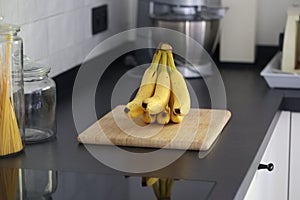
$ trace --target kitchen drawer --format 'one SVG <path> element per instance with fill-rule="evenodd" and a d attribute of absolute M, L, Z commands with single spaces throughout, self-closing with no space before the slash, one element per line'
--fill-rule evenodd
<path fill-rule="evenodd" d="M 290 112 L 282 111 L 273 133 L 271 137 L 268 145 L 265 151 L 262 159 L 260 164 L 268 164 L 273 163 L 274 167 L 272 171 L 268 171 L 267 169 L 261 169 L 256 172 L 248 190 L 244 199 L 247 200 L 257 200 L 264 199 L 281 200 L 288 199 L 288 194 L 289 160 L 289 146 L 290 124 Z"/>
<path fill-rule="evenodd" d="M 300 113 L 292 112 L 291 119 L 291 129 L 290 158 L 290 173 L 289 196 L 289 200 L 298 200 L 300 196 L 300 192 L 299 188 L 300 182 L 300 170 L 299 172 L 300 166 L 300 144 L 299 146 L 300 140 Z"/>

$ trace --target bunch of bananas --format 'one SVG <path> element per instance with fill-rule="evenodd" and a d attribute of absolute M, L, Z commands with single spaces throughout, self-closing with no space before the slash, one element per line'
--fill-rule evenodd
<path fill-rule="evenodd" d="M 124 111 L 130 118 L 134 118 L 142 116 L 144 123 L 153 123 L 156 121 L 160 124 L 167 124 L 171 121 L 174 123 L 180 123 L 185 115 L 187 115 L 190 109 L 190 95 L 185 80 L 181 74 L 176 68 L 173 57 L 172 48 L 169 44 L 162 43 L 159 47 L 153 57 L 152 63 L 145 71 L 138 91 L 134 99 L 127 104 Z"/>

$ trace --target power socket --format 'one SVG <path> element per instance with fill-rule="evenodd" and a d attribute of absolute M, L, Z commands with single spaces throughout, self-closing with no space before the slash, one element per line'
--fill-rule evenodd
<path fill-rule="evenodd" d="M 102 32 L 108 29 L 108 9 L 107 11 L 108 6 L 107 5 L 103 5 L 101 6 L 92 8 L 92 34 L 94 35 L 98 33 Z"/>

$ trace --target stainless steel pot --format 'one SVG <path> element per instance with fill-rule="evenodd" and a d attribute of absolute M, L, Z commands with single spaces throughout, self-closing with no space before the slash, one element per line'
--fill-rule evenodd
<path fill-rule="evenodd" d="M 217 41 L 220 24 L 220 20 L 217 19 L 213 20 L 190 21 L 171 21 L 155 19 L 154 21 L 153 19 L 153 25 L 157 27 L 161 27 L 171 29 L 183 33 L 192 38 L 201 44 L 207 52 L 212 53 L 214 52 Z"/>
<path fill-rule="evenodd" d="M 187 0 L 151 0 L 149 7 L 149 15 L 152 20 L 153 26 L 165 28 L 180 32 L 192 38 L 197 42 L 202 45 L 205 50 L 210 54 L 214 53 L 219 37 L 220 21 L 224 16 L 227 8 L 221 7 L 221 0 Z M 175 63 L 177 60 L 177 66 L 182 67 L 182 71 L 185 77 L 198 77 L 203 75 L 202 71 L 204 65 L 207 70 L 209 63 L 209 59 L 206 58 L 210 56 L 204 51 L 199 55 L 193 56 L 195 63 L 188 63 L 175 57 Z M 188 56 L 192 53 L 187 42 L 185 40 L 176 42 L 186 49 L 186 55 Z M 155 38 L 159 39 L 160 35 L 156 35 Z M 196 65 L 197 69 L 194 69 Z"/>

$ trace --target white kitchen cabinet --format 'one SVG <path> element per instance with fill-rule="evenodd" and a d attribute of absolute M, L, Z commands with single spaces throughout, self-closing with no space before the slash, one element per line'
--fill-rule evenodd
<path fill-rule="evenodd" d="M 223 0 L 223 5 L 229 8 L 222 22 L 221 28 L 220 49 L 220 60 L 227 62 L 244 62 L 251 63 L 255 62 L 256 39 L 257 7 L 257 0 L 252 0 L 248 1 L 242 0 Z"/>
<path fill-rule="evenodd" d="M 271 172 L 266 169 L 257 170 L 252 181 L 244 199 L 247 200 L 283 200 L 288 199 L 289 165 L 289 154 L 290 120 L 290 112 L 282 111 L 273 133 L 260 163 L 265 164 L 273 163 L 274 168 Z"/>
<path fill-rule="evenodd" d="M 299 188 L 300 182 L 300 144 L 300 113 L 297 113 L 293 112 L 291 116 L 291 137 L 290 142 L 290 169 L 289 196 L 289 200 L 298 200 L 300 197 L 300 192 Z"/>

